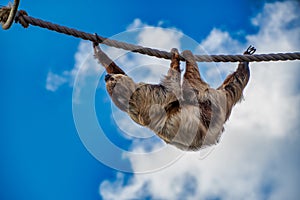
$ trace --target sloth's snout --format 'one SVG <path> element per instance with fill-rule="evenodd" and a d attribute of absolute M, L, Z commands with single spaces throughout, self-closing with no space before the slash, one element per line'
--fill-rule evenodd
<path fill-rule="evenodd" d="M 106 82 L 110 79 L 111 75 L 112 74 L 106 74 L 105 77 L 105 82 Z"/>

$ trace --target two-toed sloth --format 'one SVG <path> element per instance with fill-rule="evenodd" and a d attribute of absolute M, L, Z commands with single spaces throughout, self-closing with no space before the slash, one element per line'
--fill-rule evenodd
<path fill-rule="evenodd" d="M 223 126 L 230 115 L 233 107 L 242 97 L 243 91 L 248 82 L 250 74 L 248 62 L 243 62 L 239 63 L 237 70 L 226 78 L 222 85 L 216 89 L 212 88 L 201 78 L 196 61 L 192 53 L 187 50 L 182 53 L 186 63 L 186 69 L 181 84 L 181 74 L 179 54 L 176 48 L 171 50 L 172 57 L 170 67 L 166 76 L 157 84 L 136 83 L 101 50 L 97 44 L 94 44 L 94 50 L 95 56 L 105 68 L 108 74 L 105 76 L 106 86 L 108 92 L 112 100 L 118 108 L 127 113 L 135 122 L 152 130 L 167 143 L 173 145 L 182 150 L 196 150 L 217 143 L 224 129 Z M 255 52 L 255 48 L 250 46 L 243 54 L 251 54 Z"/>

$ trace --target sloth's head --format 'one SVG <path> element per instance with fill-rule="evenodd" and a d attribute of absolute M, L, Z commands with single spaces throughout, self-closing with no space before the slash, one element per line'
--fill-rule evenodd
<path fill-rule="evenodd" d="M 106 88 L 109 94 L 114 102 L 121 110 L 126 111 L 128 108 L 128 103 L 130 98 L 132 94 L 135 90 L 136 89 L 136 85 L 132 79 L 128 76 L 123 74 L 108 74 L 105 76 Z"/>

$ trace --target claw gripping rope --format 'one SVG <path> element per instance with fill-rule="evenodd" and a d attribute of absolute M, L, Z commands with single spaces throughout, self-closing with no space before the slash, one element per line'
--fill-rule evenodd
<path fill-rule="evenodd" d="M 20 0 L 14 0 L 14 4 L 12 6 L 8 6 L 0 8 L 0 22 L 3 24 L 2 27 L 5 30 L 9 29 L 14 21 L 21 24 L 26 29 L 30 24 L 34 26 L 38 26 L 43 28 L 72 36 L 86 40 L 89 40 L 95 43 L 101 43 L 110 46 L 134 52 L 148 55 L 166 59 L 171 59 L 171 53 L 169 52 L 159 50 L 141 46 L 113 40 L 100 36 L 96 34 L 92 34 L 88 33 L 49 22 L 39 19 L 28 16 L 27 12 L 22 10 L 18 11 L 18 7 Z M 292 53 L 278 53 L 250 55 L 195 55 L 196 61 L 201 62 L 238 62 L 245 61 L 249 62 L 274 61 L 300 60 L 300 52 L 296 52 Z M 185 59 L 180 55 L 180 60 L 184 61 Z"/>

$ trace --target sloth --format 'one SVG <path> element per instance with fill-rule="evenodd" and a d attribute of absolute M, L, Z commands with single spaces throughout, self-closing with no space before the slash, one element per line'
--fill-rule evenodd
<path fill-rule="evenodd" d="M 158 136 L 167 143 L 185 151 L 196 151 L 201 149 L 218 143 L 220 137 L 224 130 L 224 124 L 228 119 L 231 113 L 233 106 L 243 98 L 243 91 L 249 81 L 250 73 L 248 62 L 240 62 L 235 72 L 227 76 L 221 86 L 216 89 L 211 88 L 201 77 L 196 61 L 190 50 L 184 50 L 181 56 L 176 48 L 171 50 L 171 61 L 169 70 L 159 84 L 136 83 L 114 62 L 101 50 L 98 44 L 94 43 L 94 50 L 95 58 L 105 67 L 107 74 L 105 77 L 106 87 L 107 91 L 115 105 L 130 116 L 133 121 L 142 126 L 149 128 Z M 186 69 L 183 77 L 181 77 L 180 60 L 180 56 L 184 57 Z M 251 45 L 243 54 L 252 54 L 257 50 Z"/>

